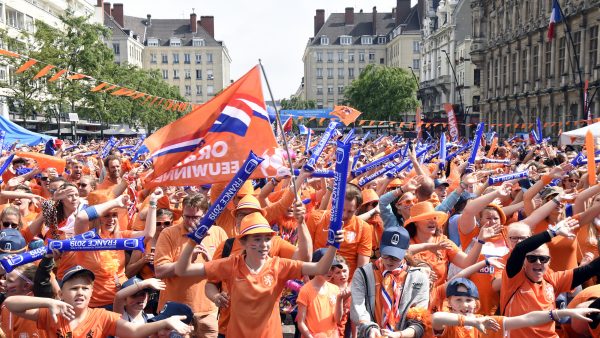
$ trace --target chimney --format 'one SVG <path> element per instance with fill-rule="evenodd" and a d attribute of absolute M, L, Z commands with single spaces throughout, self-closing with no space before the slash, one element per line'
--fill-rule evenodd
<path fill-rule="evenodd" d="M 95 7 L 101 7 L 102 9 L 104 1 L 104 0 L 97 0 L 97 6 Z"/>
<path fill-rule="evenodd" d="M 314 17 L 314 36 L 316 36 L 324 24 L 325 17 L 325 13 L 324 9 L 318 9 L 316 10 L 316 14 Z"/>
<path fill-rule="evenodd" d="M 111 3 L 109 2 L 104 2 L 103 6 L 104 10 L 103 8 L 105 14 L 109 16 L 111 16 Z"/>
<path fill-rule="evenodd" d="M 201 16 L 200 24 L 207 32 L 210 36 L 214 38 L 214 16 Z"/>
<path fill-rule="evenodd" d="M 373 7 L 372 18 L 372 33 L 375 37 L 377 34 L 377 11 L 376 6 Z"/>
<path fill-rule="evenodd" d="M 410 0 L 397 0 L 397 3 L 395 17 L 395 25 L 397 26 L 401 24 L 406 18 L 409 14 L 411 9 Z"/>
<path fill-rule="evenodd" d="M 354 23 L 354 8 L 350 7 L 347 7 L 345 10 L 345 25 L 353 25 Z"/>
<path fill-rule="evenodd" d="M 112 12 L 112 16 L 115 21 L 122 27 L 124 27 L 124 17 L 123 4 L 119 3 L 115 3 L 113 6 Z"/>
<path fill-rule="evenodd" d="M 193 33 L 197 33 L 197 16 L 195 13 L 191 13 L 193 14 L 190 14 L 190 31 Z"/>
<path fill-rule="evenodd" d="M 150 26 L 151 24 L 151 14 L 147 14 L 146 26 Z"/>

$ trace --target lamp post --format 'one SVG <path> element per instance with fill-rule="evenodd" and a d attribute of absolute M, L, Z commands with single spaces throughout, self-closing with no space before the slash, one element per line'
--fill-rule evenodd
<path fill-rule="evenodd" d="M 446 50 L 441 50 L 441 52 L 443 52 L 445 54 L 449 64 L 452 71 L 455 82 L 456 88 L 459 94 L 460 103 L 461 109 L 461 111 L 464 115 L 464 104 L 463 102 L 461 90 L 460 90 L 458 81 L 455 70 L 452 64 L 448 54 Z"/>

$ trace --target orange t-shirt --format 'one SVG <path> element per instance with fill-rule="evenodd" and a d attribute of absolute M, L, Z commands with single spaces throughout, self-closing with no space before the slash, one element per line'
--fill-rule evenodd
<path fill-rule="evenodd" d="M 435 283 L 434 287 L 445 283 L 447 278 L 448 269 L 448 265 L 458 253 L 460 249 L 451 241 L 449 241 L 451 248 L 434 252 L 428 250 L 422 251 L 412 256 L 429 263 L 436 274 L 438 278 Z M 439 243 L 448 239 L 445 235 L 433 236 L 433 243 Z M 410 239 L 410 244 L 422 244 L 414 237 Z"/>
<path fill-rule="evenodd" d="M 116 293 L 119 289 L 120 285 L 127 280 L 125 273 L 125 263 L 126 261 L 125 252 L 121 250 L 99 250 L 95 251 L 79 251 L 75 252 L 75 259 L 78 264 L 87 269 L 93 271 L 95 276 L 93 292 L 89 305 L 91 307 L 98 307 L 113 304 Z M 131 237 L 131 231 L 121 231 L 119 235 L 114 233 L 109 235 L 100 232 L 100 237 L 104 239 L 127 238 Z M 67 269 L 73 266 L 63 266 Z"/>
<path fill-rule="evenodd" d="M 269 253 L 269 257 L 278 257 L 291 259 L 296 249 L 296 247 L 278 236 L 273 236 Z M 230 316 L 230 307 L 225 308 L 221 308 L 219 312 L 219 333 L 226 335 Z M 239 242 L 239 240 L 234 240 L 234 241 L 229 257 L 242 254 L 243 252 L 243 248 Z M 213 256 L 213 260 L 218 259 L 223 257 L 223 252 L 225 241 L 217 248 Z M 229 284 L 224 280 L 221 285 L 221 291 L 225 291 L 229 293 Z"/>
<path fill-rule="evenodd" d="M 551 258 L 549 268 L 555 271 L 562 271 L 572 269 L 578 267 L 577 258 L 578 250 L 578 241 L 561 236 L 555 236 L 551 242 L 547 243 Z M 535 234 L 548 230 L 548 223 L 545 219 L 536 225 L 534 233 Z"/>
<path fill-rule="evenodd" d="M 572 309 L 577 308 L 578 305 L 587 301 L 596 299 L 600 293 L 600 284 L 588 287 L 584 289 L 575 296 L 568 305 L 567 308 Z M 567 337 L 576 337 L 580 336 L 571 328 L 570 322 L 569 324 L 562 324 L 561 326 L 563 330 Z M 598 334 L 592 337 L 600 337 Z"/>
<path fill-rule="evenodd" d="M 530 281 L 526 276 L 524 270 L 519 271 L 513 278 L 509 278 L 505 270 L 502 276 L 501 299 L 500 306 L 506 316 L 512 317 L 540 310 L 548 311 L 555 308 L 555 300 L 559 293 L 570 291 L 573 278 L 573 270 L 554 272 L 548 270 L 545 274 L 541 283 L 535 283 Z M 508 337 L 549 338 L 558 336 L 555 332 L 555 324 L 553 321 L 536 327 L 513 330 L 508 332 Z"/>
<path fill-rule="evenodd" d="M 285 282 L 290 279 L 297 279 L 301 277 L 303 262 L 276 257 L 268 258 L 259 272 L 255 274 L 250 272 L 244 260 L 245 255 L 235 255 L 227 258 L 210 261 L 205 264 L 206 275 L 208 279 L 225 281 L 232 287 L 229 293 L 230 299 L 230 318 L 227 330 L 227 337 L 248 337 L 259 338 L 282 337 L 282 327 L 279 312 L 279 298 L 285 286 Z"/>
<path fill-rule="evenodd" d="M 297 303 L 306 306 L 306 313 L 305 322 L 310 332 L 314 335 L 318 334 L 321 338 L 338 338 L 337 325 L 335 319 L 335 313 L 337 298 L 340 289 L 335 285 L 329 282 L 325 282 L 322 293 L 315 289 L 313 280 L 303 286 L 300 290 L 297 299 Z"/>
<path fill-rule="evenodd" d="M 359 255 L 371 257 L 372 251 L 372 229 L 371 225 L 355 216 L 353 216 L 350 221 L 344 223 L 342 229 L 345 230 L 345 241 L 341 243 L 340 248 L 337 253 L 346 259 L 349 269 L 349 279 L 352 279 L 353 274 L 357 267 L 357 260 Z M 329 226 L 332 211 L 328 210 L 317 220 L 311 217 L 307 223 L 310 232 L 313 240 L 313 248 L 315 249 L 327 247 L 327 242 Z"/>
<path fill-rule="evenodd" d="M 88 312 L 86 317 L 75 329 L 71 329 L 69 322 L 62 316 L 58 316 L 58 323 L 54 323 L 49 311 L 47 308 L 40 308 L 38 316 L 37 327 L 46 331 L 49 338 L 61 338 L 65 337 L 78 338 L 104 338 L 108 336 L 114 336 L 116 333 L 117 322 L 121 318 L 121 314 L 115 313 L 102 308 L 88 308 Z"/>
<path fill-rule="evenodd" d="M 30 320 L 17 316 L 13 314 L 3 305 L 1 311 L 1 329 L 6 333 L 8 338 L 33 337 L 37 337 L 42 338 L 46 337 L 46 332 L 42 329 L 38 329 L 37 322 Z"/>
<path fill-rule="evenodd" d="M 501 328 L 501 329 L 496 332 L 491 330 L 487 330 L 485 334 L 473 327 L 468 327 L 450 326 L 446 326 L 442 332 L 438 334 L 434 332 L 435 337 L 448 338 L 501 338 L 505 337 L 505 334 L 509 334 L 511 331 L 504 331 L 504 316 L 489 316 L 497 321 Z M 476 317 L 483 317 L 480 315 L 476 315 Z"/>
<path fill-rule="evenodd" d="M 599 255 L 598 247 L 597 243 L 590 242 L 590 233 L 591 227 L 595 226 L 592 224 L 587 224 L 580 227 L 577 231 L 577 237 L 578 247 L 577 258 L 579 262 L 587 252 L 591 252 L 596 259 Z M 597 232 L 591 235 L 597 238 Z"/>
<path fill-rule="evenodd" d="M 166 289 L 160 292 L 158 308 L 162 308 L 167 301 L 174 301 L 186 304 L 191 307 L 194 313 L 204 315 L 217 312 L 217 307 L 205 296 L 205 288 L 206 280 L 200 281 L 194 276 L 184 277 L 174 276 L 162 279 L 166 284 Z M 179 222 L 163 230 L 160 235 L 157 241 L 155 251 L 155 259 L 154 263 L 155 267 L 165 264 L 174 263 L 178 260 L 185 246 L 189 242 L 188 233 L 181 222 Z M 226 233 L 220 228 L 216 226 L 212 226 L 208 231 L 207 235 L 202 242 L 210 254 L 214 254 L 218 246 L 227 239 Z M 205 261 L 200 253 L 193 263 L 204 263 Z"/>

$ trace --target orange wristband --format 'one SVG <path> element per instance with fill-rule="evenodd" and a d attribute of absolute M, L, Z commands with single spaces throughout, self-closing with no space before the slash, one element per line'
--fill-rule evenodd
<path fill-rule="evenodd" d="M 550 184 L 553 180 L 549 175 L 543 175 L 541 178 L 541 179 L 545 186 L 546 185 Z"/>

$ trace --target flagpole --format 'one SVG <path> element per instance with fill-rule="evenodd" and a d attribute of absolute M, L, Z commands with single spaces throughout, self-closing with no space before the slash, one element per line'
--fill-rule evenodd
<path fill-rule="evenodd" d="M 275 110 L 277 124 L 280 129 L 282 136 L 284 147 L 287 154 L 288 163 L 290 168 L 291 180 L 295 200 L 299 199 L 298 198 L 298 191 L 295 183 L 295 179 L 292 161 L 291 160 L 291 154 L 289 150 L 286 138 L 284 133 L 279 110 L 277 107 L 266 73 L 263 65 L 260 58 L 259 63 L 271 99 L 273 103 L 273 106 Z"/>

